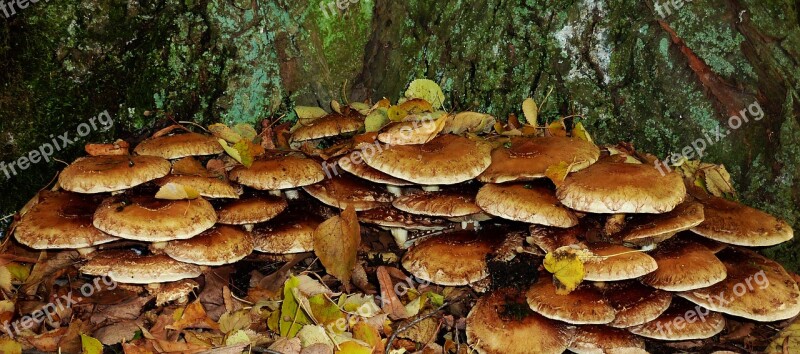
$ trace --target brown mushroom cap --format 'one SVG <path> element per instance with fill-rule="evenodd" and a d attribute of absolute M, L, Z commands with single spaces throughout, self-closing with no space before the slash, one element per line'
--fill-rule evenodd
<path fill-rule="evenodd" d="M 215 266 L 237 262 L 253 252 L 253 241 L 250 234 L 236 227 L 221 225 L 207 230 L 198 235 L 186 240 L 175 240 L 168 242 L 164 249 L 165 253 L 172 258 L 182 262 L 202 265 Z"/>
<path fill-rule="evenodd" d="M 673 297 L 672 293 L 648 287 L 636 281 L 623 281 L 617 282 L 606 283 L 602 290 L 605 297 L 616 311 L 616 317 L 608 326 L 622 328 L 629 327 L 646 323 L 655 319 L 663 313 L 670 305 Z"/>
<path fill-rule="evenodd" d="M 249 224 L 253 224 L 267 221 L 275 217 L 286 209 L 288 204 L 285 198 L 273 196 L 264 196 L 262 197 L 253 197 L 234 201 L 223 206 L 218 212 L 218 219 L 217 223 L 222 224 L 240 225 Z"/>
<path fill-rule="evenodd" d="M 576 245 L 582 241 L 579 239 L 586 231 L 585 227 L 580 225 L 569 228 L 560 228 L 535 225 L 530 225 L 530 235 L 527 239 L 528 243 L 534 244 L 546 252 L 552 252 L 563 246 Z"/>
<path fill-rule="evenodd" d="M 502 240 L 483 234 L 462 230 L 434 236 L 419 242 L 404 255 L 402 262 L 403 267 L 418 278 L 442 285 L 451 286 L 466 285 L 488 277 L 488 273 L 486 257 L 499 245 Z"/>
<path fill-rule="evenodd" d="M 160 286 L 157 286 L 152 289 L 148 289 L 152 294 L 156 296 L 156 306 L 162 306 L 172 301 L 184 299 L 188 299 L 188 296 L 197 289 L 199 288 L 199 284 L 195 281 L 190 279 L 185 279 L 179 281 L 166 283 Z"/>
<path fill-rule="evenodd" d="M 585 273 L 584 279 L 591 281 L 616 281 L 637 278 L 652 272 L 658 268 L 658 264 L 651 256 L 643 252 L 626 247 L 607 243 L 588 243 L 587 248 L 596 256 L 584 263 Z"/>
<path fill-rule="evenodd" d="M 263 160 L 256 161 L 248 168 L 244 166 L 237 166 L 230 173 L 231 180 L 250 187 L 261 190 L 277 190 L 294 188 L 316 183 L 321 181 L 326 177 L 320 164 L 311 159 L 290 155 L 286 155 Z"/>
<path fill-rule="evenodd" d="M 656 169 L 649 165 L 614 162 L 601 162 L 592 165 L 583 170 L 570 174 L 557 189 L 557 196 L 561 203 L 570 208 L 581 211 L 593 213 L 664 213 L 672 210 L 683 201 L 686 195 L 686 190 L 682 178 L 676 172 L 663 175 Z"/>
<path fill-rule="evenodd" d="M 313 238 L 314 232 L 323 220 L 311 215 L 303 213 L 291 213 L 287 212 L 265 223 L 256 225 L 252 232 L 256 251 L 267 253 L 280 254 L 288 254 L 314 251 L 314 245 Z"/>
<path fill-rule="evenodd" d="M 441 135 L 427 143 L 419 145 L 393 145 L 387 146 L 381 151 L 371 155 L 364 154 L 364 161 L 370 166 L 391 176 L 419 184 L 428 185 L 444 185 L 460 183 L 474 178 L 489 166 L 491 161 L 489 144 L 454 135 Z"/>
<path fill-rule="evenodd" d="M 141 142 L 134 150 L 137 154 L 142 155 L 157 156 L 166 159 L 175 159 L 188 156 L 197 156 L 218 154 L 224 152 L 222 147 L 216 138 L 196 133 L 184 133 L 147 139 Z"/>
<path fill-rule="evenodd" d="M 775 321 L 787 319 L 796 316 L 800 313 L 800 291 L 797 284 L 781 265 L 752 251 L 738 248 L 729 248 L 717 254 L 726 267 L 728 276 L 725 280 L 709 287 L 677 294 L 703 307 L 716 311 L 757 321 Z"/>
<path fill-rule="evenodd" d="M 39 193 L 36 202 L 22 217 L 16 226 L 14 235 L 20 243 L 35 249 L 70 248 L 68 249 L 89 247 L 113 241 L 119 239 L 95 228 L 92 224 L 92 217 L 100 201 L 94 197 L 61 191 L 53 192 L 45 190 Z"/>
<path fill-rule="evenodd" d="M 660 242 L 663 235 L 672 235 L 692 228 L 703 222 L 704 218 L 703 205 L 693 201 L 685 201 L 669 212 L 662 214 L 649 214 L 635 215 L 632 220 L 628 221 L 625 227 L 615 238 L 620 239 L 625 242 L 636 243 L 646 242 L 655 239 Z"/>
<path fill-rule="evenodd" d="M 615 317 L 615 310 L 603 296 L 599 290 L 589 284 L 582 284 L 575 290 L 566 295 L 560 295 L 556 293 L 556 287 L 553 282 L 552 277 L 548 274 L 542 274 L 537 281 L 528 290 L 526 294 L 528 304 L 532 310 L 548 318 L 574 324 L 606 324 L 612 322 Z"/>
<path fill-rule="evenodd" d="M 402 196 L 395 199 L 392 204 L 396 208 L 407 213 L 443 217 L 461 217 L 475 214 L 482 213 L 482 209 L 476 205 L 474 195 L 463 191 L 437 191 L 435 192 L 422 192 Z"/>
<path fill-rule="evenodd" d="M 170 172 L 170 163 L 163 158 L 152 156 L 106 155 L 81 157 L 64 169 L 59 175 L 59 185 L 66 190 L 79 193 L 95 193 L 112 192 L 127 189 L 164 176 Z"/>
<path fill-rule="evenodd" d="M 645 354 L 649 353 L 645 349 L 645 343 L 643 339 L 632 334 L 625 330 L 602 325 L 585 325 L 576 327 L 575 340 L 569 345 L 569 350 L 578 354 L 601 354 L 605 353 Z"/>
<path fill-rule="evenodd" d="M 368 182 L 350 175 L 344 174 L 345 175 L 334 176 L 316 184 L 303 187 L 306 192 L 323 203 L 341 209 L 345 209 L 350 205 L 357 211 L 373 209 L 392 202 L 393 195 L 386 191 L 386 190 Z"/>
<path fill-rule="evenodd" d="M 548 319 L 530 310 L 524 300 L 510 291 L 497 291 L 491 294 L 481 297 L 470 311 L 466 320 L 466 333 L 468 342 L 478 353 L 485 354 L 561 353 L 565 351 L 568 345 L 574 336 L 574 328 L 565 324 Z"/>
<path fill-rule="evenodd" d="M 723 316 L 717 312 L 709 311 L 678 298 L 676 298 L 665 312 L 654 320 L 644 324 L 628 328 L 629 331 L 640 336 L 659 340 L 674 341 L 704 339 L 709 338 L 721 332 L 725 326 L 725 320 Z"/>
<path fill-rule="evenodd" d="M 707 287 L 723 281 L 726 277 L 725 265 L 709 250 L 699 244 L 677 238 L 673 238 L 662 243 L 651 255 L 658 265 L 658 269 L 642 277 L 642 282 L 656 288 L 669 291 L 684 291 Z"/>
<path fill-rule="evenodd" d="M 376 225 L 389 228 L 401 228 L 409 230 L 441 230 L 447 228 L 450 224 L 447 220 L 435 217 L 426 216 L 407 213 L 390 206 L 381 206 L 381 207 L 363 211 L 358 213 L 358 218 L 360 222 Z"/>
<path fill-rule="evenodd" d="M 159 200 L 148 197 L 136 196 L 127 201 L 125 197 L 115 197 L 107 198 L 98 208 L 94 215 L 93 223 L 95 227 L 109 234 L 123 238 L 132 240 L 156 242 L 190 238 L 212 227 L 218 218 L 216 212 L 209 202 L 202 198 L 190 200 L 177 200 L 173 201 Z"/>
<path fill-rule="evenodd" d="M 691 230 L 700 235 L 716 241 L 737 245 L 755 247 L 775 245 L 793 239 L 793 232 L 792 227 L 782 220 L 778 219 L 773 216 L 758 210 L 736 202 L 713 196 L 709 196 L 699 201 L 705 206 L 705 220 Z"/>
<path fill-rule="evenodd" d="M 556 198 L 553 192 L 544 186 L 518 183 L 513 184 L 488 184 L 482 187 L 476 197 L 477 204 L 488 213 L 502 218 L 529 223 L 566 228 L 574 226 L 578 223 L 578 219 L 572 211 L 562 206 Z"/>
<path fill-rule="evenodd" d="M 503 146 L 494 149 L 491 154 L 491 164 L 477 179 L 482 182 L 491 183 L 499 183 L 515 181 L 527 181 L 545 177 L 545 173 L 548 168 L 561 162 L 574 163 L 571 169 L 572 172 L 581 170 L 594 163 L 600 156 L 599 148 L 593 144 L 581 139 L 561 137 L 546 137 L 536 138 L 512 137 L 509 147 Z"/>
<path fill-rule="evenodd" d="M 337 162 L 337 166 L 343 170 L 358 177 L 372 182 L 377 183 L 395 186 L 405 186 L 412 185 L 412 183 L 389 175 L 371 167 L 362 161 L 352 161 L 351 154 L 340 158 Z"/>
<path fill-rule="evenodd" d="M 292 135 L 292 141 L 303 141 L 328 137 L 340 135 L 346 133 L 356 132 L 364 127 L 364 117 L 357 113 L 353 113 L 348 115 L 344 115 L 337 113 L 332 113 L 315 120 L 295 130 Z"/>
<path fill-rule="evenodd" d="M 219 178 L 185 175 L 169 175 L 154 181 L 157 185 L 162 186 L 168 183 L 174 183 L 195 189 L 201 196 L 209 198 L 238 198 L 242 192 L 225 180 Z"/>
<path fill-rule="evenodd" d="M 79 269 L 84 274 L 99 276 L 107 276 L 112 280 L 119 283 L 144 284 L 169 282 L 198 277 L 201 273 L 200 268 L 196 265 L 181 262 L 164 255 L 151 255 L 145 256 L 137 255 L 133 252 L 109 252 L 99 254 L 90 260 Z"/>

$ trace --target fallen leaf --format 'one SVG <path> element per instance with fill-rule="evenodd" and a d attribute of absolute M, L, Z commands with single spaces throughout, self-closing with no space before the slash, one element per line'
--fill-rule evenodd
<path fill-rule="evenodd" d="M 175 200 L 179 200 L 194 199 L 198 198 L 200 195 L 198 191 L 192 187 L 172 182 L 169 182 L 162 186 L 161 186 L 155 196 L 156 199 Z"/>
<path fill-rule="evenodd" d="M 208 317 L 202 304 L 198 301 L 194 301 L 186 306 L 185 308 L 175 311 L 172 318 L 176 321 L 171 325 L 165 327 L 168 329 L 182 330 L 188 328 L 212 329 L 219 330 L 219 325 Z"/>
<path fill-rule="evenodd" d="M 6 291 L 10 292 L 12 288 L 12 276 L 10 272 L 6 267 L 7 266 L 0 266 L 0 288 Z"/>
<path fill-rule="evenodd" d="M 553 274 L 553 280 L 556 286 L 556 292 L 561 295 L 565 295 L 576 289 L 583 279 L 585 275 L 584 261 L 580 259 L 578 254 L 568 247 L 563 247 L 552 252 L 548 252 L 544 259 L 544 268 L 549 272 Z"/>
<path fill-rule="evenodd" d="M 577 122 L 574 126 L 572 132 L 571 131 L 571 136 L 576 137 L 582 140 L 592 143 L 594 142 L 589 133 L 585 128 L 582 122 Z"/>
<path fill-rule="evenodd" d="M 306 325 L 312 323 L 310 317 L 301 309 L 299 300 L 295 296 L 295 290 L 299 284 L 299 280 L 295 277 L 291 277 L 285 282 L 284 289 L 284 298 L 281 307 L 279 321 L 280 336 L 285 337 L 295 337 L 300 330 Z"/>
<path fill-rule="evenodd" d="M 377 132 L 387 124 L 390 122 L 388 115 L 388 109 L 380 107 L 371 112 L 365 119 L 365 128 L 366 132 Z"/>
<path fill-rule="evenodd" d="M 488 133 L 497 121 L 492 115 L 476 112 L 467 112 L 460 112 L 448 120 L 442 131 L 445 133 L 449 133 L 459 135 L 466 132 L 473 133 Z"/>
<path fill-rule="evenodd" d="M 523 101 L 522 107 L 523 113 L 525 117 L 527 123 L 535 127 L 538 127 L 538 107 L 535 101 L 531 98 L 528 98 Z"/>
<path fill-rule="evenodd" d="M 305 106 L 295 106 L 295 111 L 297 115 L 299 120 L 303 120 L 303 124 L 307 124 L 314 120 L 322 117 L 328 114 L 326 111 L 319 107 Z"/>
<path fill-rule="evenodd" d="M 22 354 L 22 348 L 21 344 L 11 339 L 7 338 L 0 338 L 0 353 L 7 354 Z"/>
<path fill-rule="evenodd" d="M 80 336 L 81 338 L 82 354 L 103 354 L 103 344 L 98 340 L 87 335 L 81 334 Z"/>
<path fill-rule="evenodd" d="M 405 93 L 405 97 L 409 99 L 414 99 L 416 98 L 424 100 L 430 103 L 434 109 L 439 109 L 443 105 L 445 98 L 444 94 L 440 86 L 434 81 L 427 79 L 418 79 L 411 82 Z"/>
<path fill-rule="evenodd" d="M 360 340 L 370 345 L 373 353 L 383 353 L 385 348 L 380 334 L 377 329 L 376 329 L 365 322 L 360 321 L 352 327 L 353 338 Z"/>
<path fill-rule="evenodd" d="M 548 125 L 547 130 L 550 136 L 561 137 L 566 137 L 567 135 L 566 127 L 563 118 L 552 122 Z"/>
<path fill-rule="evenodd" d="M 573 165 L 563 161 L 559 163 L 552 165 L 547 168 L 545 172 L 545 176 L 549 178 L 557 187 L 561 185 L 571 170 Z"/>
<path fill-rule="evenodd" d="M 373 352 L 372 348 L 366 347 L 357 343 L 353 341 L 347 341 L 339 345 L 339 350 L 335 353 L 340 354 L 370 354 Z"/>
<path fill-rule="evenodd" d="M 324 344 L 333 347 L 333 343 L 323 327 L 318 325 L 306 325 L 298 332 L 297 337 L 300 339 L 302 347 L 306 347 L 311 346 L 317 344 Z"/>
<path fill-rule="evenodd" d="M 314 232 L 314 251 L 327 272 L 341 281 L 347 292 L 350 287 L 350 280 L 357 261 L 357 253 L 361 240 L 360 227 L 353 205 L 349 205 L 340 216 L 335 216 L 321 223 Z"/>

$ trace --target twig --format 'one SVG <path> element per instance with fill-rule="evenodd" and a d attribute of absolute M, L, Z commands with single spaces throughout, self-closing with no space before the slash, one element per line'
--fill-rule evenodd
<path fill-rule="evenodd" d="M 9 218 L 14 216 L 15 214 L 16 213 L 11 213 L 13 214 L 10 214 L 6 216 L 1 219 L 0 220 L 0 221 L 4 221 Z"/>
<path fill-rule="evenodd" d="M 392 334 L 387 342 L 384 354 L 389 354 L 391 350 L 393 342 L 396 338 L 398 334 L 407 330 L 414 326 L 420 322 L 433 316 L 437 314 L 445 308 L 451 304 L 462 300 L 456 300 L 452 302 L 446 302 L 435 310 L 428 313 L 418 318 L 399 328 Z"/>

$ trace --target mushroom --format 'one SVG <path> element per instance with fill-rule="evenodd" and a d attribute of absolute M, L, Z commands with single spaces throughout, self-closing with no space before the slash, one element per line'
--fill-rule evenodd
<path fill-rule="evenodd" d="M 342 157 L 338 160 L 336 165 L 343 170 L 360 178 L 376 183 L 386 185 L 387 190 L 391 193 L 396 196 L 402 195 L 402 191 L 400 187 L 413 185 L 412 183 L 389 175 L 369 166 L 359 158 L 357 162 L 352 159 L 350 154 Z"/>
<path fill-rule="evenodd" d="M 291 138 L 292 142 L 297 142 L 336 136 L 343 134 L 356 132 L 364 127 L 364 117 L 360 115 L 357 111 L 353 110 L 349 112 L 355 112 L 346 115 L 337 113 L 332 113 L 317 119 L 296 129 L 292 134 Z"/>
<path fill-rule="evenodd" d="M 592 165 L 582 170 L 569 175 L 557 189 L 556 194 L 561 203 L 572 209 L 592 213 L 662 213 L 669 212 L 682 202 L 686 196 L 686 190 L 682 178 L 676 172 L 663 175 L 649 165 L 628 163 L 603 161 Z"/>
<path fill-rule="evenodd" d="M 134 152 L 140 155 L 155 156 L 161 157 L 165 159 L 175 159 L 188 156 L 194 156 L 213 155 L 222 153 L 224 150 L 216 138 L 209 136 L 196 133 L 184 133 L 152 138 L 142 141 L 139 145 L 135 147 Z"/>
<path fill-rule="evenodd" d="M 146 288 L 151 294 L 156 296 L 156 306 L 162 306 L 170 302 L 175 301 L 180 304 L 188 303 L 189 295 L 200 287 L 196 281 L 189 279 L 184 279 L 179 281 L 164 283 L 156 283 L 148 284 Z"/>
<path fill-rule="evenodd" d="M 727 277 L 725 266 L 710 250 L 699 244 L 677 238 L 673 238 L 662 243 L 651 255 L 658 265 L 658 269 L 642 277 L 641 281 L 646 284 L 659 289 L 670 291 L 684 291 L 707 287 L 722 281 Z"/>
<path fill-rule="evenodd" d="M 691 229 L 691 231 L 710 239 L 730 244 L 754 247 L 771 246 L 793 239 L 793 230 L 786 222 L 768 214 L 736 202 L 713 196 L 708 196 L 698 200 L 705 206 L 705 219 L 702 223 Z"/>
<path fill-rule="evenodd" d="M 394 177 L 425 186 L 447 185 L 461 183 L 474 178 L 488 167 L 491 162 L 490 147 L 486 142 L 471 140 L 467 138 L 448 134 L 439 136 L 424 144 L 416 145 L 394 145 L 386 146 L 383 150 L 371 155 L 364 154 L 364 160 L 369 166 Z"/>
<path fill-rule="evenodd" d="M 637 354 L 647 354 L 644 340 L 640 337 L 638 337 L 625 330 L 602 325 L 583 325 L 576 328 L 574 340 L 570 345 L 568 349 L 573 352 L 579 354 L 595 354 L 614 353 Z"/>
<path fill-rule="evenodd" d="M 599 242 L 597 243 L 587 243 L 585 247 L 596 256 L 591 258 L 584 264 L 585 270 L 585 274 L 584 279 L 591 281 L 616 281 L 637 278 L 655 271 L 658 267 L 656 260 L 646 253 L 623 246 Z"/>
<path fill-rule="evenodd" d="M 439 218 L 406 213 L 390 206 L 383 206 L 376 208 L 359 212 L 358 217 L 359 221 L 364 223 L 373 224 L 390 231 L 395 240 L 396 244 L 401 248 L 405 249 L 415 242 L 428 235 L 425 231 L 438 231 L 453 227 L 453 225 L 446 220 Z M 409 235 L 409 231 L 421 233 Z"/>
<path fill-rule="evenodd" d="M 692 306 L 692 304 L 682 299 L 676 298 L 667 310 L 656 319 L 641 325 L 629 327 L 628 330 L 633 333 L 643 337 L 668 341 L 678 341 L 704 339 L 709 338 L 721 332 L 725 327 L 725 318 L 720 314 L 713 311 L 698 313 L 698 308 Z"/>
<path fill-rule="evenodd" d="M 553 252 L 557 249 L 563 246 L 574 245 L 581 243 L 579 237 L 586 233 L 586 228 L 580 225 L 569 228 L 562 228 L 542 226 L 534 224 L 530 226 L 530 235 L 525 239 L 529 244 L 533 244 L 537 246 L 545 252 Z"/>
<path fill-rule="evenodd" d="M 729 248 L 718 253 L 719 258 L 727 269 L 727 278 L 720 282 L 705 288 L 678 293 L 678 295 L 703 307 L 712 310 L 757 321 L 766 322 L 784 320 L 797 316 L 800 311 L 800 291 L 797 284 L 791 275 L 787 273 L 781 265 L 752 251 L 739 248 Z"/>
<path fill-rule="evenodd" d="M 242 259 L 253 252 L 254 245 L 251 234 L 233 226 L 221 225 L 207 230 L 198 235 L 186 240 L 177 240 L 169 241 L 164 248 L 164 252 L 172 258 L 182 262 L 210 266 L 215 266 L 232 263 Z"/>
<path fill-rule="evenodd" d="M 265 223 L 257 224 L 252 232 L 255 250 L 261 252 L 275 254 L 287 254 L 309 252 L 314 250 L 314 232 L 323 220 L 321 218 L 305 213 L 293 213 L 287 212 Z"/>
<path fill-rule="evenodd" d="M 508 143 L 494 149 L 491 153 L 491 165 L 476 178 L 480 181 L 487 183 L 500 183 L 516 181 L 528 181 L 544 177 L 547 169 L 562 162 L 572 163 L 570 171 L 578 171 L 587 167 L 597 161 L 600 155 L 599 148 L 593 144 L 582 139 L 561 137 L 539 137 L 535 138 L 521 137 L 512 137 Z"/>
<path fill-rule="evenodd" d="M 304 186 L 303 189 L 313 197 L 325 204 L 331 206 L 341 209 L 345 209 L 350 205 L 357 211 L 373 209 L 392 202 L 393 195 L 386 191 L 368 182 L 350 175 L 344 174 L 345 175 L 334 176 L 323 181 L 312 185 Z"/>
<path fill-rule="evenodd" d="M 551 276 L 547 274 L 542 274 L 537 281 L 526 292 L 527 303 L 532 310 L 548 318 L 574 324 L 606 324 L 612 322 L 615 318 L 615 310 L 608 301 L 597 288 L 590 284 L 583 283 L 576 289 L 565 295 L 556 294 L 556 287 Z"/>
<path fill-rule="evenodd" d="M 702 204 L 692 201 L 685 201 L 671 211 L 661 214 L 635 214 L 626 224 L 625 228 L 613 237 L 624 242 L 639 245 L 646 245 L 661 242 L 671 237 L 680 232 L 691 229 L 704 221 L 704 210 Z"/>
<path fill-rule="evenodd" d="M 606 325 L 613 327 L 622 328 L 634 326 L 646 323 L 655 319 L 663 313 L 670 306 L 673 297 L 672 293 L 652 288 L 644 285 L 637 281 L 631 280 L 606 283 L 601 289 L 603 295 L 616 312 L 616 316 L 614 320 Z"/>
<path fill-rule="evenodd" d="M 477 224 L 479 222 L 488 220 L 492 217 L 488 215 L 475 203 L 474 194 L 462 189 L 452 190 L 433 192 L 424 192 L 415 193 L 396 198 L 391 205 L 402 211 L 413 214 L 447 218 L 448 220 L 456 222 L 462 222 L 462 228 L 467 228 L 467 223 Z"/>
<path fill-rule="evenodd" d="M 98 156 L 89 156 L 80 158 L 65 168 L 59 175 L 59 184 L 64 190 L 80 193 L 95 193 L 114 192 L 127 189 L 164 176 L 170 172 L 170 165 L 168 161 L 162 158 L 153 156 L 105 155 Z"/>
<path fill-rule="evenodd" d="M 317 183 L 323 180 L 325 176 L 320 164 L 313 160 L 308 158 L 290 154 L 279 154 L 270 158 L 256 161 L 249 167 L 237 166 L 230 173 L 230 179 L 243 185 L 260 190 L 275 191 L 291 189 Z M 287 192 L 287 197 L 293 199 L 291 193 Z"/>
<path fill-rule="evenodd" d="M 421 241 L 407 251 L 402 260 L 403 267 L 416 277 L 437 284 L 449 286 L 466 285 L 483 279 L 488 276 L 487 262 L 486 257 L 499 246 L 502 240 L 472 231 L 459 230 L 431 237 Z"/>
<path fill-rule="evenodd" d="M 278 215 L 285 210 L 288 206 L 287 200 L 281 197 L 269 196 L 259 196 L 233 201 L 224 205 L 217 211 L 218 217 L 217 223 L 221 224 L 240 225 L 254 224 L 264 222 L 270 220 Z"/>
<path fill-rule="evenodd" d="M 94 215 L 93 223 L 95 227 L 109 234 L 126 239 L 142 241 L 156 242 L 190 238 L 210 228 L 216 223 L 217 215 L 211 204 L 203 198 L 198 198 L 191 200 L 160 200 L 148 197 L 138 196 L 129 197 L 125 195 L 109 197 L 101 203 Z"/>
<path fill-rule="evenodd" d="M 481 188 L 476 197 L 477 205 L 488 213 L 506 219 L 535 224 L 567 228 L 577 225 L 578 219 L 572 211 L 560 205 L 552 190 L 540 184 L 533 184 L 514 183 L 510 184 L 487 184 Z"/>
<path fill-rule="evenodd" d="M 201 269 L 196 265 L 186 263 L 175 260 L 165 255 L 139 255 L 132 251 L 112 251 L 100 253 L 85 263 L 79 270 L 85 274 L 99 276 L 108 276 L 112 281 L 129 284 L 145 284 L 171 282 L 189 278 L 195 278 L 201 275 Z"/>
<path fill-rule="evenodd" d="M 555 354 L 564 352 L 573 339 L 575 331 L 574 327 L 544 317 L 530 310 L 525 302 L 524 298 L 516 294 L 511 290 L 500 290 L 491 294 L 481 297 L 470 311 L 466 320 L 466 336 L 471 348 L 482 354 L 521 354 L 528 353 Z"/>
<path fill-rule="evenodd" d="M 63 191 L 44 191 L 38 194 L 32 207 L 22 216 L 15 229 L 14 235 L 20 243 L 35 249 L 78 249 L 95 246 L 117 240 L 118 238 L 101 231 L 92 225 L 92 217 L 99 203 L 100 198 Z"/>
<path fill-rule="evenodd" d="M 229 198 L 234 199 L 239 198 L 241 191 L 232 185 L 226 180 L 213 177 L 182 175 L 168 175 L 155 181 L 155 184 L 162 186 L 170 183 L 174 183 L 192 188 L 198 192 L 201 196 L 209 198 Z"/>

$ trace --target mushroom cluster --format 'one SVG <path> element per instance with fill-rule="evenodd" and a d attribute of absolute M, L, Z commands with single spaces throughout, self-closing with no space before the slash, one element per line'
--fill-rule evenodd
<path fill-rule="evenodd" d="M 80 158 L 60 172 L 57 188 L 40 193 L 26 208 L 14 234 L 18 242 L 35 249 L 80 249 L 86 258 L 80 272 L 132 284 L 172 283 L 172 288 L 193 290 L 190 280 L 201 275 L 204 268 L 236 263 L 255 251 L 270 254 L 313 252 L 315 230 L 331 214 L 352 207 L 366 232 L 390 235 L 403 255 L 401 265 L 416 278 L 445 286 L 468 286 L 482 294 L 466 319 L 467 342 L 480 353 L 558 353 L 568 350 L 590 354 L 612 348 L 643 353 L 645 340 L 674 341 L 710 338 L 723 330 L 726 315 L 758 321 L 778 321 L 800 313 L 800 291 L 794 280 L 780 265 L 745 247 L 771 246 L 793 238 L 789 224 L 765 213 L 687 185 L 679 172 L 661 173 L 643 155 L 616 147 L 598 147 L 589 139 L 531 126 L 506 128 L 491 117 L 472 112 L 432 115 L 411 114 L 365 133 L 365 119 L 371 110 L 345 107 L 334 113 L 302 121 L 290 132 L 289 148 L 261 150 L 249 166 L 237 163 L 225 155 L 224 143 L 207 134 L 179 132 L 146 139 L 128 155 L 99 155 Z M 499 288 L 488 267 L 491 259 L 507 261 L 529 253 L 579 259 L 579 285 L 565 292 L 559 274 L 534 263 L 529 283 Z M 185 198 L 158 198 L 165 187 L 195 191 L 199 195 Z M 211 159 L 226 161 L 216 172 L 202 165 Z"/>

